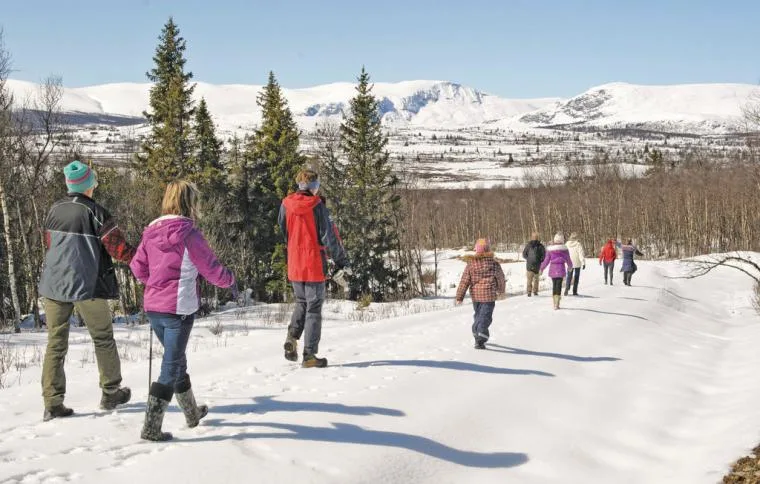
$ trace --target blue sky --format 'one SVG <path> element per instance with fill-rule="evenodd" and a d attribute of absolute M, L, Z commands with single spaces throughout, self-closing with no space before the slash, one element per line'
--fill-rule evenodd
<path fill-rule="evenodd" d="M 283 87 L 303 87 L 330 82 L 354 80 L 363 63 L 376 82 L 424 79 L 451 80 L 506 97 L 572 96 L 601 83 L 620 81 L 647 84 L 707 82 L 760 82 L 760 51 L 756 34 L 760 20 L 759 0 L 437 0 L 247 0 L 34 0 L 0 0 L 0 24 L 5 32 L 5 43 L 13 58 L 15 79 L 37 81 L 51 73 L 63 76 L 65 86 L 73 87 L 112 82 L 143 82 L 151 64 L 158 34 L 169 15 L 174 17 L 188 43 L 188 65 L 197 80 L 215 83 L 264 84 L 268 70 L 274 70 Z"/>

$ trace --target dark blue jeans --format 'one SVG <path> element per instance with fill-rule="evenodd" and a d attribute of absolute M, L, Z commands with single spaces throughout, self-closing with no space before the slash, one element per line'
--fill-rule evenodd
<path fill-rule="evenodd" d="M 578 291 L 578 287 L 581 270 L 582 268 L 579 267 L 568 270 L 565 291 L 566 296 L 570 290 L 572 285 L 573 294 L 577 295 Z"/>
<path fill-rule="evenodd" d="M 174 314 L 147 312 L 147 316 L 153 330 L 164 347 L 164 351 L 158 383 L 174 388 L 179 387 L 188 380 L 187 371 L 186 349 L 194 321 L 194 315 L 183 316 Z"/>
<path fill-rule="evenodd" d="M 495 302 L 473 302 L 474 310 L 474 323 L 472 327 L 472 332 L 476 342 L 481 343 L 485 343 L 490 338 L 489 328 L 492 322 L 493 313 L 495 306 Z"/>

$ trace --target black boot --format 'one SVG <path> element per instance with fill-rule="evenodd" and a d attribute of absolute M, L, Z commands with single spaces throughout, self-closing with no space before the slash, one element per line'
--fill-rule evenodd
<path fill-rule="evenodd" d="M 328 363 L 326 358 L 320 358 L 315 355 L 311 354 L 304 354 L 302 365 L 303 368 L 322 368 L 327 367 Z"/>
<path fill-rule="evenodd" d="M 122 387 L 111 393 L 103 392 L 100 404 L 100 408 L 103 410 L 113 410 L 119 405 L 127 403 L 131 397 L 131 390 L 127 387 Z"/>
<path fill-rule="evenodd" d="M 151 386 L 146 408 L 145 420 L 141 435 L 142 439 L 151 441 L 160 442 L 171 440 L 173 438 L 171 433 L 166 432 L 162 432 L 161 428 L 166 410 L 173 396 L 173 391 L 171 387 L 154 382 Z"/>
<path fill-rule="evenodd" d="M 45 409 L 42 420 L 46 422 L 56 418 L 62 418 L 71 416 L 75 412 L 71 409 L 66 407 L 62 404 L 59 404 Z"/>
<path fill-rule="evenodd" d="M 197 426 L 200 420 L 208 414 L 208 405 L 197 405 L 191 386 L 189 375 L 185 379 L 180 385 L 175 388 L 175 394 L 177 401 L 185 416 L 188 427 L 193 428 Z"/>

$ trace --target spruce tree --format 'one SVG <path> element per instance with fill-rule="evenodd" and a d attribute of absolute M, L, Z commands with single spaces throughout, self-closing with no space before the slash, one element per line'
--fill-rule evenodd
<path fill-rule="evenodd" d="M 185 71 L 185 56 L 186 44 L 172 18 L 170 18 L 162 30 L 153 60 L 155 65 L 145 76 L 155 84 L 151 87 L 149 96 L 150 112 L 143 112 L 151 127 L 151 133 L 142 147 L 142 154 L 138 156 L 138 164 L 151 178 L 166 182 L 178 177 L 185 177 L 197 171 L 193 166 L 191 136 L 191 123 L 194 112 L 192 96 L 195 86 L 190 84 L 193 74 Z"/>
<path fill-rule="evenodd" d="M 293 190 L 295 176 L 304 163 L 304 157 L 299 151 L 299 140 L 300 134 L 290 109 L 273 72 L 270 72 L 268 82 L 257 98 L 257 103 L 262 111 L 261 124 L 249 141 L 246 151 L 246 165 L 253 193 L 258 205 L 257 218 L 262 222 L 258 229 L 258 249 L 255 256 L 260 266 L 269 269 L 258 273 L 264 279 L 259 281 L 259 285 L 263 282 L 273 299 L 280 299 L 286 293 L 287 285 L 285 247 L 276 222 L 281 200 Z"/>
<path fill-rule="evenodd" d="M 394 267 L 392 255 L 399 250 L 398 218 L 401 200 L 397 192 L 399 181 L 392 168 L 387 147 L 388 139 L 382 129 L 378 101 L 372 93 L 369 75 L 363 67 L 356 88 L 357 94 L 350 102 L 349 111 L 341 126 L 341 148 L 346 161 L 344 177 L 346 181 L 345 196 L 337 206 L 335 215 L 351 257 L 354 274 L 352 278 L 350 295 L 353 299 L 368 293 L 375 300 L 383 300 L 396 295 L 402 281 L 402 273 L 398 267 Z"/>
<path fill-rule="evenodd" d="M 203 189 L 217 190 L 222 188 L 224 184 L 222 177 L 223 168 L 220 161 L 222 153 L 222 142 L 217 138 L 215 127 L 207 106 L 206 101 L 202 98 L 195 112 L 194 135 L 194 162 L 191 167 L 195 169 L 188 177 Z"/>

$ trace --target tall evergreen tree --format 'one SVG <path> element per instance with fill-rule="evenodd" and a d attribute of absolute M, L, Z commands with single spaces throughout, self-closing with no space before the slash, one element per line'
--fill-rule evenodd
<path fill-rule="evenodd" d="M 223 142 L 216 135 L 216 130 L 204 98 L 202 98 L 195 112 L 194 135 L 194 160 L 193 167 L 195 171 L 188 177 L 205 189 L 218 189 L 224 185 L 222 175 L 223 168 L 221 162 Z"/>
<path fill-rule="evenodd" d="M 276 221 L 280 202 L 293 188 L 295 176 L 304 163 L 304 157 L 299 151 L 299 132 L 290 109 L 274 74 L 270 72 L 268 82 L 257 98 L 257 104 L 262 108 L 262 119 L 261 124 L 247 144 L 246 151 L 246 166 L 253 195 L 256 200 L 258 208 L 257 218 L 261 221 L 258 231 L 256 258 L 262 267 L 267 267 L 268 271 L 260 271 L 259 275 L 264 276 L 264 280 L 257 281 L 259 285 L 263 282 L 273 298 L 278 299 L 286 292 L 287 283 L 286 272 L 285 249 Z"/>
<path fill-rule="evenodd" d="M 399 181 L 392 168 L 387 150 L 388 139 L 382 129 L 378 101 L 372 93 L 369 75 L 363 67 L 356 88 L 357 94 L 350 102 L 349 112 L 341 126 L 341 148 L 346 160 L 344 177 L 346 182 L 345 194 L 341 203 L 337 204 L 335 216 L 339 223 L 346 245 L 350 252 L 354 273 L 350 294 L 352 298 L 365 294 L 371 294 L 376 301 L 395 296 L 402 280 L 402 272 L 391 256 L 399 250 L 398 222 L 397 217 L 400 206 L 400 198 L 397 192 Z"/>
<path fill-rule="evenodd" d="M 265 162 L 271 179 L 269 189 L 279 199 L 284 198 L 293 189 L 295 176 L 304 163 L 304 156 L 299 152 L 300 134 L 291 111 L 273 72 L 269 72 L 268 84 L 258 96 L 257 103 L 262 110 L 262 120 L 260 128 L 256 130 L 253 140 L 253 152 L 256 158 Z"/>
<path fill-rule="evenodd" d="M 155 65 L 146 75 L 150 81 L 154 83 L 150 90 L 150 111 L 143 113 L 151 126 L 151 133 L 142 147 L 142 154 L 138 156 L 138 162 L 151 178 L 165 182 L 178 177 L 185 177 L 199 171 L 193 167 L 191 136 L 191 123 L 194 112 L 192 96 L 195 86 L 190 84 L 193 74 L 185 71 L 186 60 L 184 56 L 186 46 L 185 39 L 181 37 L 178 27 L 171 17 L 162 30 L 153 60 Z"/>

